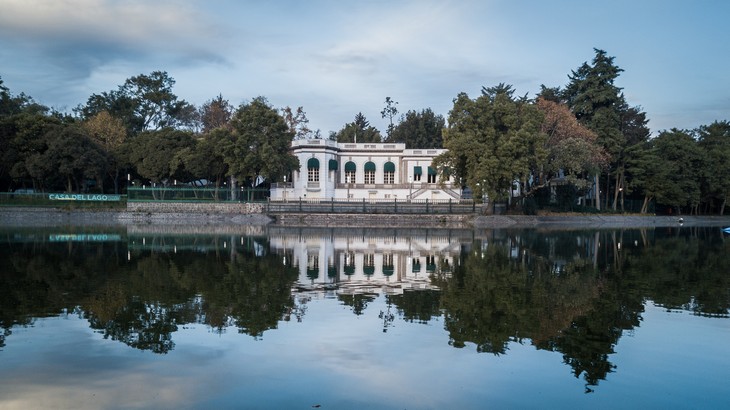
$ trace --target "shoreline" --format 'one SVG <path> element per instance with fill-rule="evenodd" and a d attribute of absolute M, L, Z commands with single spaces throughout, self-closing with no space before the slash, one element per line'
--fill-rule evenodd
<path fill-rule="evenodd" d="M 407 228 L 420 227 L 454 229 L 546 228 L 557 229 L 601 228 L 634 228 L 688 226 L 730 226 L 730 216 L 715 216 L 709 215 L 693 216 L 613 215 L 549 215 L 539 216 L 517 215 L 474 215 L 358 214 L 290 214 L 267 215 L 260 213 L 208 212 L 180 212 L 76 209 L 43 208 L 37 207 L 0 207 L 0 224 L 5 227 L 34 227 L 67 225 L 76 226 L 124 226 L 137 225 L 182 226 L 243 226 L 312 227 Z"/>

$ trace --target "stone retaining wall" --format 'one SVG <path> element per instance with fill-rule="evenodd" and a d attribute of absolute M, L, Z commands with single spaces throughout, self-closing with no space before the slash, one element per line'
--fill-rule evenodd
<path fill-rule="evenodd" d="M 420 227 L 424 226 L 437 227 L 462 228 L 472 225 L 473 215 L 433 215 L 393 214 L 313 214 L 291 213 L 289 214 L 276 214 L 275 219 L 275 224 L 285 226 L 317 226 L 324 227 L 333 226 L 366 227 L 378 226 L 385 227 Z"/>
<path fill-rule="evenodd" d="M 127 211 L 134 212 L 174 213 L 201 213 L 234 214 L 262 214 L 264 211 L 264 204 L 260 203 L 215 202 L 208 203 L 192 202 L 188 203 L 184 202 L 127 202 Z"/>

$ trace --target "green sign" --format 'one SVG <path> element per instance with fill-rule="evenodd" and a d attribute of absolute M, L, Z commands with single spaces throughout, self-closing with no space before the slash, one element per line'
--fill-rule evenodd
<path fill-rule="evenodd" d="M 54 242 L 98 242 L 117 241 L 121 241 L 122 239 L 121 235 L 117 234 L 110 234 L 101 233 L 97 234 L 49 234 L 49 241 Z"/>
<path fill-rule="evenodd" d="M 74 201 L 120 201 L 121 195 L 94 194 L 55 194 L 51 193 L 53 194 L 48 194 L 48 199 L 51 200 Z"/>

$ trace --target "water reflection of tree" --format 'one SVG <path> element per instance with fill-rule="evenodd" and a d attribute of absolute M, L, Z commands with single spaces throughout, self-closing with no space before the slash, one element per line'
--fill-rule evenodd
<path fill-rule="evenodd" d="M 374 293 L 365 293 L 343 294 L 341 293 L 336 296 L 341 302 L 343 304 L 351 307 L 354 314 L 357 315 L 361 315 L 363 314 L 368 303 L 372 302 L 376 299 L 378 295 Z"/>
<path fill-rule="evenodd" d="M 440 316 L 440 306 L 441 294 L 440 290 L 424 289 L 421 290 L 407 289 L 402 294 L 394 295 L 387 295 L 386 299 L 389 305 L 392 304 L 396 306 L 399 316 L 404 320 L 410 322 L 423 323 L 427 323 L 434 317 Z"/>
<path fill-rule="evenodd" d="M 730 240 L 717 228 L 676 228 L 672 229 L 661 229 L 658 234 L 661 240 L 661 246 L 649 246 L 631 254 L 626 263 L 625 275 L 632 281 L 633 286 L 656 304 L 671 309 L 683 309 L 698 315 L 727 317 L 730 310 L 730 276 L 726 273 L 730 272 Z"/>
<path fill-rule="evenodd" d="M 624 331 L 637 326 L 646 300 L 671 309 L 685 309 L 699 315 L 727 316 L 730 308 L 729 242 L 718 229 L 659 228 L 655 230 L 582 232 L 497 231 L 487 242 L 473 241 L 453 266 L 438 268 L 433 281 L 441 290 L 406 291 L 401 295 L 387 295 L 387 301 L 405 321 L 424 323 L 443 314 L 451 345 L 462 347 L 473 343 L 478 351 L 505 354 L 511 342 L 531 343 L 538 348 L 559 352 L 577 377 L 583 377 L 589 385 L 595 385 L 615 368 L 609 359 Z M 173 333 L 186 323 L 201 323 L 221 332 L 234 325 L 240 332 L 257 337 L 293 316 L 302 321 L 304 308 L 295 304 L 290 290 L 298 275 L 295 269 L 284 264 L 281 257 L 244 249 L 165 253 L 134 252 L 129 263 L 125 243 L 65 243 L 29 242 L 0 245 L 0 348 L 14 326 L 32 325 L 34 318 L 55 315 L 63 311 L 75 311 L 106 337 L 143 349 L 162 353 L 174 348 Z M 339 294 L 339 300 L 361 316 L 376 294 Z M 390 326 L 390 313 L 383 311 L 384 327 Z"/>
<path fill-rule="evenodd" d="M 582 375 L 589 385 L 594 385 L 614 368 L 608 359 L 623 330 L 637 325 L 642 304 L 625 300 L 618 295 L 619 286 L 607 286 L 610 281 L 599 269 L 594 268 L 593 235 L 577 241 L 583 246 L 577 247 L 574 233 L 571 244 L 562 236 L 529 235 L 495 238 L 487 244 L 476 242 L 470 251 L 465 253 L 451 275 L 442 279 L 444 322 L 453 346 L 463 347 L 472 342 L 478 351 L 504 355 L 512 342 L 523 343 L 528 340 L 538 348 L 562 352 L 566 363 L 572 367 L 576 376 Z"/>
<path fill-rule="evenodd" d="M 3 330 L 0 342 L 4 341 L 13 326 L 31 324 L 34 317 L 56 315 L 63 311 L 75 312 L 89 321 L 91 327 L 109 338 L 139 349 L 164 353 L 173 348 L 172 334 L 182 325 L 189 323 L 203 323 L 221 331 L 229 325 L 237 326 L 240 332 L 259 337 L 268 329 L 276 328 L 280 320 L 288 318 L 295 309 L 290 290 L 298 274 L 274 255 L 255 256 L 251 251 L 217 252 L 135 253 L 131 262 L 127 261 L 127 249 L 119 244 L 70 242 L 62 244 L 18 244 L 0 247 L 0 325 Z"/>

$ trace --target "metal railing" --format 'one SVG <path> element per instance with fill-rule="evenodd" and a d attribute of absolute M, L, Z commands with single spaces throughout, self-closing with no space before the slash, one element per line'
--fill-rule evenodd
<path fill-rule="evenodd" d="M 271 214 L 284 213 L 347 213 L 360 214 L 364 213 L 371 214 L 471 214 L 482 211 L 483 204 L 472 200 L 420 200 L 364 199 L 360 200 L 328 199 L 305 199 L 301 198 L 292 200 L 269 200 L 266 205 L 266 212 Z"/>
<path fill-rule="evenodd" d="M 263 202 L 267 200 L 269 196 L 269 189 L 253 188 L 241 187 L 243 188 L 232 189 L 225 187 L 216 188 L 202 187 L 128 187 L 128 201 L 133 202 L 174 201 L 179 202 L 223 202 L 227 201 L 248 202 Z"/>

